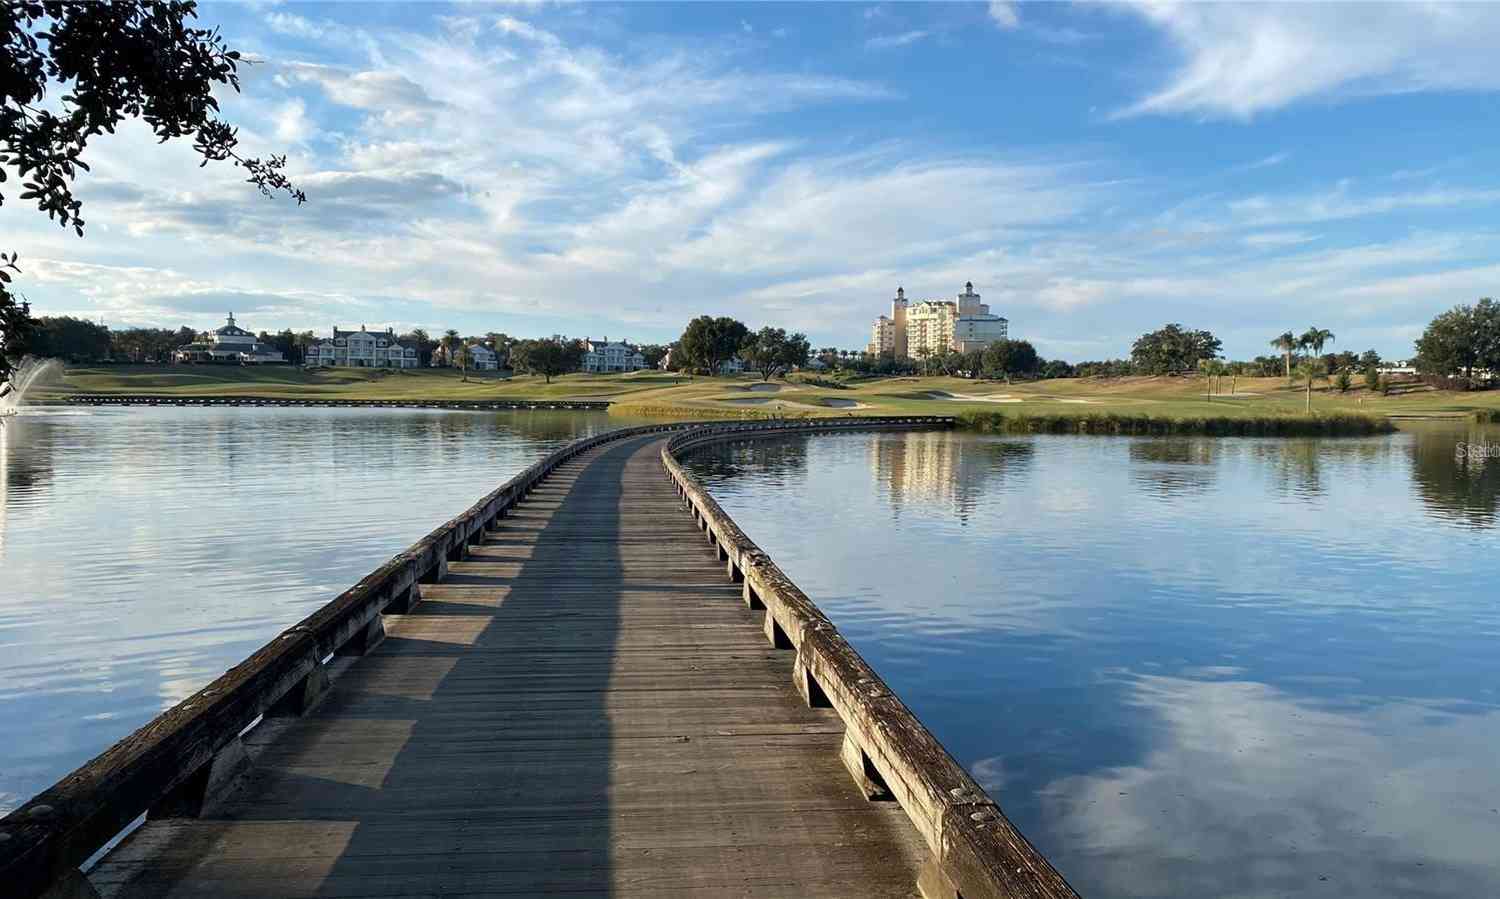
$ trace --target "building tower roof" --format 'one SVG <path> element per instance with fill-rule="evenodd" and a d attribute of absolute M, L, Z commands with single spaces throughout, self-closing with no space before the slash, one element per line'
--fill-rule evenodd
<path fill-rule="evenodd" d="M 224 336 L 253 336 L 248 332 L 236 326 L 234 317 L 231 311 L 228 315 L 226 325 L 216 329 L 213 333 Z"/>

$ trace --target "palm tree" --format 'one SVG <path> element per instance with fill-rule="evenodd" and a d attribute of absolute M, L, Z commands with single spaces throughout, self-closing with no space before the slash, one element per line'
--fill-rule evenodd
<path fill-rule="evenodd" d="M 1316 355 L 1321 356 L 1325 344 L 1335 342 L 1335 335 L 1329 330 L 1312 327 L 1304 333 L 1298 341 L 1300 345 L 1310 350 Z"/>
<path fill-rule="evenodd" d="M 1204 377 L 1206 401 L 1211 402 L 1214 390 L 1214 381 L 1218 373 L 1219 363 L 1216 359 L 1205 358 L 1198 360 L 1198 370 Z"/>
<path fill-rule="evenodd" d="M 1305 410 L 1309 415 L 1311 412 L 1311 398 L 1314 379 L 1322 375 L 1324 369 L 1321 358 L 1312 357 L 1299 364 L 1297 371 L 1298 375 L 1306 379 L 1306 403 Z"/>
<path fill-rule="evenodd" d="M 1292 352 L 1297 348 L 1299 343 L 1292 331 L 1287 331 L 1270 340 L 1270 345 L 1282 351 L 1285 358 L 1286 376 L 1289 382 L 1292 374 L 1291 365 Z"/>
<path fill-rule="evenodd" d="M 450 367 L 455 364 L 455 355 L 457 348 L 461 343 L 459 332 L 454 329 L 449 329 L 445 331 L 441 341 L 444 353 L 445 361 Z"/>
<path fill-rule="evenodd" d="M 460 344 L 456 357 L 456 361 L 461 369 L 462 375 L 462 381 L 467 382 L 467 368 L 472 360 L 472 353 L 470 347 L 466 344 Z"/>

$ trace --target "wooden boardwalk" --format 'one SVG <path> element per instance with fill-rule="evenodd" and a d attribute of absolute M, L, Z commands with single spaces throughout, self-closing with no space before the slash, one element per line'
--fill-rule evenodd
<path fill-rule="evenodd" d="M 809 708 L 792 683 L 793 652 L 774 648 L 662 469 L 659 434 L 606 443 L 564 463 L 434 583 L 420 585 L 421 601 L 408 614 L 385 616 L 386 639 L 363 657 L 335 662 L 333 686 L 306 715 L 269 722 L 245 737 L 254 764 L 233 791 L 198 818 L 152 818 L 94 868 L 88 878 L 104 897 L 597 896 L 911 896 L 929 847 L 897 802 L 869 802 L 839 759 L 844 725 L 832 708 Z"/>

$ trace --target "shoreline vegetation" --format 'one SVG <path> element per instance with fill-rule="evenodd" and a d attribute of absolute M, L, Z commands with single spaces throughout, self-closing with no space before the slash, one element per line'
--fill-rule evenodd
<path fill-rule="evenodd" d="M 1367 436 L 1394 432 L 1399 430 L 1390 418 L 1376 415 L 1343 413 L 1241 417 L 1174 417 L 1096 412 L 1069 414 L 987 413 L 965 412 L 958 415 L 960 428 L 986 433 L 1031 434 L 1080 434 L 1169 436 L 1178 435 L 1293 437 L 1312 436 Z"/>
<path fill-rule="evenodd" d="M 1305 384 L 1280 378 L 1237 378 L 1231 393 L 1206 394 L 1204 377 L 1161 377 L 1073 378 L 1011 383 L 943 377 L 848 377 L 808 372 L 769 382 L 749 377 L 699 377 L 652 371 L 605 375 L 571 374 L 550 379 L 470 371 L 466 378 L 451 369 L 391 370 L 329 369 L 310 371 L 290 367 L 130 366 L 66 369 L 61 378 L 33 390 L 35 402 L 63 402 L 74 393 L 289 400 L 367 400 L 401 402 L 606 400 L 612 415 L 634 418 L 793 418 L 858 415 L 955 415 L 963 428 L 989 433 L 1190 434 L 1234 436 L 1317 436 L 1382 434 L 1396 430 L 1403 419 L 1441 419 L 1465 422 L 1500 422 L 1500 391 L 1467 392 L 1424 389 L 1388 395 L 1360 388 L 1341 391 L 1326 382 L 1314 388 L 1311 415 L 1305 411 Z"/>

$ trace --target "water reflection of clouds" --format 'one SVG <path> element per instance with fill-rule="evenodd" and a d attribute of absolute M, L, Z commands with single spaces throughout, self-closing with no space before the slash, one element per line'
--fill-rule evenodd
<path fill-rule="evenodd" d="M 1362 712 L 1321 706 L 1258 683 L 1138 675 L 1131 677 L 1125 702 L 1142 712 L 1141 726 L 1149 731 L 1149 750 L 1136 763 L 1060 778 L 1041 791 L 1050 842 L 1068 847 L 1068 874 L 1085 895 L 1260 897 L 1306 893 L 1327 877 L 1327 895 L 1378 897 L 1485 895 L 1500 881 L 1500 811 L 1500 772 L 1494 764 L 1494 747 L 1500 744 L 1500 712 L 1490 709 L 1464 714 L 1437 703 L 1387 702 Z"/>
<path fill-rule="evenodd" d="M 99 410 L 87 415 L 22 415 L 0 432 L 0 805 L 0 813 L 108 746 L 159 711 L 181 700 L 373 568 L 559 443 L 623 421 L 592 413 L 479 413 L 370 409 L 159 408 Z"/>
<path fill-rule="evenodd" d="M 1017 821 L 1089 895 L 1201 897 L 1297 895 L 1500 895 L 1487 842 L 1500 840 L 1493 752 L 1497 734 L 1493 641 L 1500 632 L 1500 610 L 1490 598 L 1497 568 L 1483 524 L 1495 505 L 1484 484 L 1453 479 L 1452 428 L 1421 448 L 1411 435 L 1349 440 L 950 437 L 905 453 L 906 435 L 813 438 L 796 486 L 771 488 L 775 478 L 748 466 L 710 485 L 729 510 L 821 605 Z M 967 468 L 986 442 L 1025 443 L 1034 449 L 999 478 Z M 983 488 L 962 508 L 940 478 L 971 478 Z"/>

